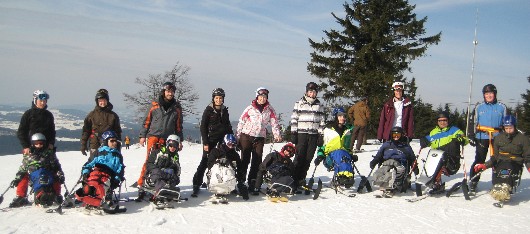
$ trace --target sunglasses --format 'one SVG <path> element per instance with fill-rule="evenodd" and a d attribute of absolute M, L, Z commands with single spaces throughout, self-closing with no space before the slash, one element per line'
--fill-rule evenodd
<path fill-rule="evenodd" d="M 45 100 L 49 99 L 49 95 L 47 94 L 39 94 L 37 97 L 37 99 L 41 100 Z"/>

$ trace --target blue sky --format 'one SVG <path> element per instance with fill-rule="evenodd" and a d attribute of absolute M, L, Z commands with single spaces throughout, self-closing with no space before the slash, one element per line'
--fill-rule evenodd
<path fill-rule="evenodd" d="M 29 104 L 34 89 L 46 89 L 51 95 L 50 106 L 93 105 L 95 92 L 100 88 L 108 88 L 111 100 L 117 110 L 125 110 L 122 92 L 132 93 L 141 88 L 132 82 L 135 78 L 169 71 L 176 62 L 190 67 L 190 78 L 201 98 L 197 106 L 199 113 L 209 103 L 212 89 L 222 86 L 227 92 L 226 104 L 230 107 L 231 119 L 235 120 L 254 97 L 256 87 L 265 86 L 271 91 L 270 101 L 277 111 L 289 115 L 295 101 L 302 96 L 306 82 L 317 80 L 306 71 L 310 50 L 308 38 L 319 42 L 324 35 L 322 30 L 339 29 L 330 12 L 344 16 L 343 1 L 262 0 L 190 1 L 123 1 L 115 0 L 93 1 L 32 1 L 0 1 L 0 77 L 2 81 L 0 104 Z M 424 100 L 436 106 L 447 102 L 460 109 L 466 109 L 471 71 L 476 9 L 479 16 L 472 103 L 482 100 L 480 90 L 484 84 L 493 83 L 498 87 L 500 100 L 513 107 L 520 99 L 520 94 L 530 87 L 526 79 L 530 74 L 530 34 L 528 24 L 530 20 L 530 2 L 525 0 L 450 0 L 428 1 L 414 0 L 418 17 L 428 16 L 426 27 L 429 36 L 442 30 L 442 41 L 427 51 L 427 55 L 412 63 L 412 73 L 406 76 L 416 78 L 419 86 L 418 93 Z"/>

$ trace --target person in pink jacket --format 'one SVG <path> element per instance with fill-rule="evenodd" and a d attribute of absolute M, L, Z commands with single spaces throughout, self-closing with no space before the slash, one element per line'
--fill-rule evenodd
<path fill-rule="evenodd" d="M 249 163 L 251 164 L 247 182 L 250 192 L 260 188 L 254 188 L 255 180 L 258 172 L 258 168 L 262 161 L 263 149 L 267 131 L 266 126 L 271 125 L 275 141 L 279 143 L 282 139 L 280 132 L 280 128 L 278 123 L 278 119 L 275 111 L 268 101 L 269 92 L 265 87 L 261 87 L 256 90 L 256 97 L 248 107 L 243 112 L 239 120 L 237 128 L 237 133 L 238 145 L 241 150 L 243 178 L 246 177 Z"/>
<path fill-rule="evenodd" d="M 390 140 L 390 132 L 393 127 L 401 127 L 403 130 L 405 135 L 403 136 L 410 140 L 414 135 L 414 125 L 413 106 L 410 99 L 404 96 L 404 83 L 399 81 L 393 83 L 392 87 L 394 95 L 385 103 L 381 112 L 379 124 L 377 134 L 377 139 L 382 142 Z"/>

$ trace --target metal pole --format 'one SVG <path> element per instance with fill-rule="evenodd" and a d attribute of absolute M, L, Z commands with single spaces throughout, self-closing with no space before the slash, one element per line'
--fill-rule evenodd
<path fill-rule="evenodd" d="M 466 127 L 466 136 L 468 136 L 469 127 L 470 109 L 472 92 L 472 88 L 475 63 L 475 55 L 476 47 L 478 43 L 477 39 L 477 35 L 478 15 L 478 9 L 477 7 L 476 16 L 476 21 L 474 34 L 473 47 L 472 66 L 471 70 L 471 74 L 469 90 L 469 94 L 467 110 Z"/>

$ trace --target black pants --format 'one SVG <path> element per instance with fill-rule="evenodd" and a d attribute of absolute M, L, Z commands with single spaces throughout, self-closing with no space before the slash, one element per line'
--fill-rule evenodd
<path fill-rule="evenodd" d="M 474 166 L 477 164 L 483 164 L 485 161 L 488 153 L 489 145 L 489 139 L 480 139 L 482 140 L 477 140 L 475 160 L 471 166 L 470 173 L 470 177 L 472 177 L 477 173 L 475 172 L 474 171 Z M 478 176 L 472 181 L 477 183 L 480 179 L 480 175 Z"/>
<path fill-rule="evenodd" d="M 315 134 L 299 133 L 298 136 L 298 141 L 296 147 L 296 151 L 297 151 L 294 162 L 295 166 L 295 175 L 294 173 L 295 184 L 302 180 L 305 180 L 309 168 L 315 153 L 317 146 L 317 142 L 319 135 Z M 300 183 L 296 186 L 301 185 Z"/>
<path fill-rule="evenodd" d="M 208 145 L 208 152 L 203 150 L 203 154 L 200 162 L 194 175 L 193 180 L 193 185 L 195 186 L 199 186 L 203 183 L 203 179 L 206 171 L 207 169 L 208 155 L 210 151 L 216 147 L 217 143 L 218 142 L 209 142 Z"/>
<path fill-rule="evenodd" d="M 242 151 L 241 155 L 242 159 L 241 168 L 242 178 L 245 178 L 248 168 L 250 162 L 250 171 L 248 172 L 248 176 L 247 183 L 250 188 L 253 188 L 257 175 L 259 168 L 260 163 L 261 165 L 263 154 L 263 150 L 265 139 L 261 137 L 253 137 L 242 133 L 240 136 L 239 143 Z"/>

